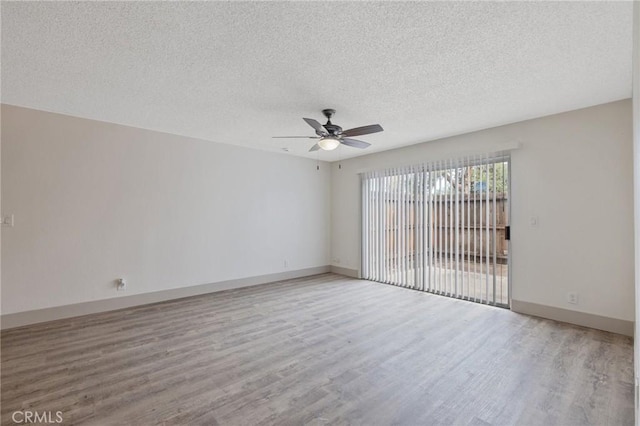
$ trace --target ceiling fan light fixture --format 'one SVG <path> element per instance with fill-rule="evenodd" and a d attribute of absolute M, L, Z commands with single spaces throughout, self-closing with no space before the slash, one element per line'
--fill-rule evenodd
<path fill-rule="evenodd" d="M 340 144 L 340 143 L 339 139 L 334 137 L 328 136 L 329 137 L 324 137 L 318 141 L 318 145 L 324 150 L 330 151 L 336 149 Z"/>

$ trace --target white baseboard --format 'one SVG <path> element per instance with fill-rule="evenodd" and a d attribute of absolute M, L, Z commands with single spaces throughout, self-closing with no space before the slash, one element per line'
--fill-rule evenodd
<path fill-rule="evenodd" d="M 194 286 L 133 295 L 87 302 L 41 309 L 1 315 L 0 320 L 0 329 L 8 329 L 38 323 L 79 316 L 165 301 L 220 291 L 263 284 L 331 272 L 331 266 L 324 266 L 244 278 Z"/>
<path fill-rule="evenodd" d="M 356 269 L 350 269 L 348 268 L 331 265 L 331 272 L 342 275 L 354 278 L 361 278 L 358 270 Z"/>
<path fill-rule="evenodd" d="M 0 327 L 3 330 L 38 323 L 120 309 L 215 292 L 263 284 L 331 272 L 354 278 L 359 278 L 359 270 L 335 266 L 324 266 L 211 283 L 207 284 L 134 295 L 74 304 L 29 311 L 0 315 Z M 515 312 L 602 330 L 625 335 L 633 336 L 634 322 L 532 303 L 512 299 L 511 309 Z"/>
<path fill-rule="evenodd" d="M 554 320 L 591 328 L 597 329 L 630 336 L 634 336 L 634 322 L 630 321 L 607 317 L 581 312 L 516 300 L 512 300 L 511 307 L 512 311 L 525 314 Z"/>

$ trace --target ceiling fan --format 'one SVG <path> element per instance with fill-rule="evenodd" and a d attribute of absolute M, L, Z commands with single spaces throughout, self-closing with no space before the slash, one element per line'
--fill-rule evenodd
<path fill-rule="evenodd" d="M 383 131 L 383 129 L 379 124 L 375 124 L 346 130 L 343 131 L 341 127 L 332 123 L 331 118 L 335 113 L 335 109 L 324 109 L 322 112 L 327 119 L 327 123 L 323 125 L 314 119 L 306 118 L 302 119 L 313 128 L 317 136 L 277 136 L 273 138 L 303 138 L 316 139 L 319 141 L 308 151 L 312 152 L 321 149 L 329 151 L 337 148 L 340 144 L 363 149 L 371 145 L 371 144 L 360 140 L 352 139 L 351 136 L 357 136 L 375 133 Z"/>

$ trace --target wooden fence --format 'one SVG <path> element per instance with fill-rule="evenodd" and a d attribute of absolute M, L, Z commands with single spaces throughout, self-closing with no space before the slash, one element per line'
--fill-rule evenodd
<path fill-rule="evenodd" d="M 419 210 L 425 212 L 425 218 L 419 226 L 427 229 L 427 240 L 431 240 L 432 245 L 440 257 L 450 257 L 459 254 L 465 259 L 484 262 L 488 254 L 493 259 L 495 245 L 497 263 L 505 264 L 508 257 L 508 243 L 505 238 L 508 214 L 508 200 L 506 194 L 490 194 L 488 203 L 486 193 L 465 195 L 465 200 L 456 200 L 454 195 L 433 196 L 426 205 L 418 206 Z M 414 203 L 423 201 L 406 200 L 402 201 L 386 198 L 386 206 L 385 238 L 387 251 L 393 258 L 401 233 L 407 236 L 409 249 L 407 255 L 412 257 L 415 253 L 415 233 L 411 231 L 423 232 L 423 229 L 416 229 L 415 212 Z M 434 241 L 432 234 L 441 236 L 440 241 Z M 404 215 L 404 226 L 399 218 L 400 214 Z M 439 228 L 439 232 L 430 233 L 429 230 Z M 433 207 L 430 212 L 426 208 L 428 204 Z M 487 254 L 487 242 L 490 249 Z"/>

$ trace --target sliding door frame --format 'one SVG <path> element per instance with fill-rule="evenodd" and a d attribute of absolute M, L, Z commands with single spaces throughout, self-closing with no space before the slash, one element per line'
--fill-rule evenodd
<path fill-rule="evenodd" d="M 513 235 L 511 208 L 512 186 L 512 170 L 510 153 L 498 153 L 484 158 L 473 159 L 465 163 L 469 166 L 496 164 L 502 162 L 506 163 L 507 169 L 507 176 L 506 183 L 507 187 L 506 216 L 506 225 L 509 229 L 509 238 L 506 242 L 507 246 L 507 287 L 508 295 L 506 304 L 496 302 L 495 289 L 493 293 L 494 302 L 475 302 L 487 305 L 510 309 L 513 296 L 512 290 L 513 286 L 512 268 L 513 256 L 513 250 L 511 242 Z M 358 272 L 358 278 L 363 279 L 365 267 L 364 238 L 368 238 L 366 229 L 369 224 L 364 212 L 365 203 L 370 202 L 364 198 L 368 195 L 364 190 L 364 182 L 367 178 L 364 173 L 360 173 L 360 193 L 359 202 L 360 220 L 359 235 L 360 247 L 358 252 L 360 257 Z M 447 296 L 446 291 L 430 291 L 426 289 L 427 281 L 418 279 L 419 269 L 414 267 L 415 278 L 412 289 L 463 300 L 476 301 L 469 297 Z M 418 179 L 418 174 L 428 172 L 435 172 L 450 169 L 452 159 L 435 161 L 437 167 L 417 166 L 413 168 L 414 179 Z M 414 228 L 414 257 L 427 248 L 426 235 L 415 238 L 419 228 L 417 220 L 421 220 L 425 227 L 428 221 L 420 215 L 420 219 L 416 216 Z M 422 266 L 427 272 L 422 276 L 430 275 L 431 264 L 425 261 Z M 387 173 L 395 171 L 399 176 L 398 169 L 388 169 Z M 414 192 L 417 192 L 417 182 L 414 180 Z M 495 278 L 496 271 L 494 266 L 493 274 Z M 494 240 L 494 251 L 497 244 Z M 383 279 L 375 280 L 384 283 Z M 494 223 L 496 214 L 494 209 Z M 414 266 L 418 263 L 414 259 Z M 429 214 L 435 213 L 430 210 Z M 494 234 L 496 228 L 494 224 Z"/>

